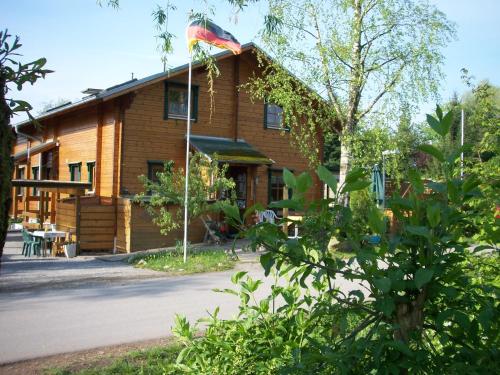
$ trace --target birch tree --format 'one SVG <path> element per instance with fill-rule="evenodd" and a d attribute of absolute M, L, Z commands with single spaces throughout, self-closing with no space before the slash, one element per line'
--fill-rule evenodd
<path fill-rule="evenodd" d="M 294 138 L 304 153 L 310 153 L 315 141 L 314 134 L 335 132 L 341 137 L 340 187 L 352 163 L 349 144 L 363 122 L 384 121 L 397 121 L 403 109 L 415 111 L 423 100 L 436 99 L 444 56 L 441 51 L 455 35 L 454 26 L 441 11 L 426 1 L 406 0 L 268 0 L 269 8 L 264 20 L 265 26 L 262 33 L 263 47 L 277 62 L 262 79 L 255 78 L 250 87 L 255 96 L 264 96 L 282 106 L 284 110 L 284 121 L 295 129 Z M 291 83 L 284 77 L 287 70 L 303 81 L 305 87 Z M 304 87 L 313 88 L 321 97 L 320 104 L 312 104 L 318 98 Z M 310 117 L 306 126 L 301 126 L 305 117 Z"/>

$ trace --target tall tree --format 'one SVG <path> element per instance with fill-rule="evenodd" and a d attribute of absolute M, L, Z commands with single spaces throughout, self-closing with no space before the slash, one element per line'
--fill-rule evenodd
<path fill-rule="evenodd" d="M 406 0 L 269 0 L 269 11 L 265 19 L 266 28 L 262 34 L 264 46 L 280 65 L 295 74 L 308 86 L 313 88 L 326 100 L 318 105 L 302 100 L 305 105 L 300 105 L 297 97 L 307 97 L 306 90 L 298 90 L 296 85 L 290 85 L 279 72 L 281 68 L 276 65 L 264 79 L 254 81 L 253 92 L 260 96 L 265 96 L 283 106 L 287 123 L 300 123 L 307 114 L 316 118 L 315 122 L 295 132 L 295 138 L 305 153 L 312 146 L 302 140 L 312 140 L 311 133 L 322 131 L 339 133 L 342 139 L 340 170 L 340 182 L 343 183 L 352 163 L 348 139 L 353 136 L 363 122 L 372 122 L 384 116 L 397 120 L 403 109 L 408 110 L 407 103 L 411 103 L 410 110 L 415 110 L 420 101 L 436 95 L 443 61 L 442 49 L 455 35 L 454 25 L 437 9 L 426 1 Z"/>
<path fill-rule="evenodd" d="M 46 62 L 46 58 L 41 58 L 35 61 L 24 64 L 18 61 L 18 50 L 21 46 L 19 41 L 19 37 L 12 38 L 6 29 L 5 31 L 0 31 L 0 143 L 1 141 L 0 150 L 0 263 L 6 238 L 9 221 L 9 211 L 12 199 L 11 189 L 12 187 L 11 181 L 13 166 L 11 155 L 13 146 L 14 136 L 13 130 L 11 124 L 11 119 L 14 114 L 22 112 L 27 113 L 30 118 L 32 118 L 30 111 L 33 108 L 25 101 L 13 98 L 8 95 L 13 86 L 20 91 L 26 83 L 34 84 L 40 78 L 44 78 L 46 74 L 52 71 L 43 68 Z"/>

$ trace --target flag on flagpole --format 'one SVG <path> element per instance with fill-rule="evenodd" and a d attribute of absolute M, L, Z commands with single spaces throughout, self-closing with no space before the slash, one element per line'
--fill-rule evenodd
<path fill-rule="evenodd" d="M 233 35 L 210 21 L 206 20 L 195 20 L 188 25 L 187 31 L 188 47 L 190 52 L 194 45 L 200 41 L 203 41 L 207 43 L 223 49 L 227 49 L 231 51 L 235 54 L 241 54 L 241 45 Z"/>

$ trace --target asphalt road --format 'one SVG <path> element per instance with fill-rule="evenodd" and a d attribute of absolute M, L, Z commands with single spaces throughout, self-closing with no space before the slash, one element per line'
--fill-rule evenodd
<path fill-rule="evenodd" d="M 81 264 L 73 263 L 62 263 L 40 262 L 37 267 L 28 262 L 24 268 L 20 265 L 25 260 L 6 257 L 0 278 L 4 278 L 8 281 L 0 291 L 0 364 L 51 355 L 163 337 L 170 335 L 176 313 L 184 315 L 191 321 L 205 316 L 219 305 L 221 318 L 230 318 L 238 313 L 238 297 L 214 292 L 214 288 L 230 288 L 234 286 L 229 279 L 235 270 L 226 272 L 145 279 L 129 277 L 134 272 L 141 272 L 121 262 L 119 265 L 97 260 L 88 260 L 86 272 L 97 275 L 93 282 L 75 283 L 83 272 Z M 264 279 L 264 284 L 259 290 L 261 296 L 265 296 L 273 282 L 273 278 L 265 278 L 259 263 L 241 263 L 238 268 L 247 270 L 251 276 Z M 46 278 L 42 288 L 30 288 L 27 283 L 20 289 L 13 288 L 24 278 L 35 278 L 36 272 L 40 272 L 39 278 Z M 118 267 L 125 267 L 124 278 L 105 278 L 106 272 L 117 273 Z M 67 288 L 61 287 L 51 288 L 51 277 L 55 279 L 59 286 L 70 280 Z M 351 283 L 339 279 L 339 286 L 345 290 L 353 288 Z M 57 279 L 57 274 L 63 274 L 64 279 Z M 52 267 L 50 272 L 39 268 Z M 73 262 L 86 262 L 80 259 Z"/>

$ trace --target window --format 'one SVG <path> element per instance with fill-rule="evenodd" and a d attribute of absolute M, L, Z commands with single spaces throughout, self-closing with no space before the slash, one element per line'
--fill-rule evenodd
<path fill-rule="evenodd" d="M 38 180 L 39 178 L 39 167 L 32 167 L 32 179 L 34 180 Z M 38 189 L 35 187 L 33 187 L 32 192 L 33 196 L 38 196 L 39 194 Z"/>
<path fill-rule="evenodd" d="M 283 192 L 285 185 L 283 178 L 283 170 L 277 170 L 269 169 L 268 188 L 269 192 L 268 203 L 274 202 L 276 201 L 283 200 Z M 288 189 L 289 200 L 292 195 L 291 190 L 292 189 Z"/>
<path fill-rule="evenodd" d="M 17 179 L 24 179 L 25 177 L 25 167 L 18 167 L 17 172 Z M 23 196 L 24 194 L 24 188 L 22 187 L 17 187 L 17 195 L 19 196 Z"/>
<path fill-rule="evenodd" d="M 155 183 L 159 182 L 157 175 L 158 172 L 164 172 L 165 161 L 153 160 L 149 160 L 147 161 L 148 165 L 148 179 L 153 182 Z M 169 161 L 165 164 L 167 164 L 167 171 L 171 171 L 171 169 L 173 166 L 173 161 Z"/>
<path fill-rule="evenodd" d="M 81 162 L 79 163 L 71 163 L 69 164 L 70 176 L 70 181 L 81 181 Z"/>
<path fill-rule="evenodd" d="M 283 111 L 282 107 L 272 103 L 265 103 L 264 116 L 264 127 L 270 129 L 284 129 L 283 120 Z"/>
<path fill-rule="evenodd" d="M 184 84 L 176 83 L 165 81 L 165 100 L 164 119 L 187 119 L 188 105 L 188 86 Z M 198 104 L 198 86 L 192 86 L 192 96 L 191 100 L 192 104 L 191 111 L 191 118 L 194 122 L 197 120 Z"/>
<path fill-rule="evenodd" d="M 88 182 L 92 184 L 92 186 L 91 190 L 94 191 L 95 187 L 95 162 L 87 162 L 88 181 Z"/>

